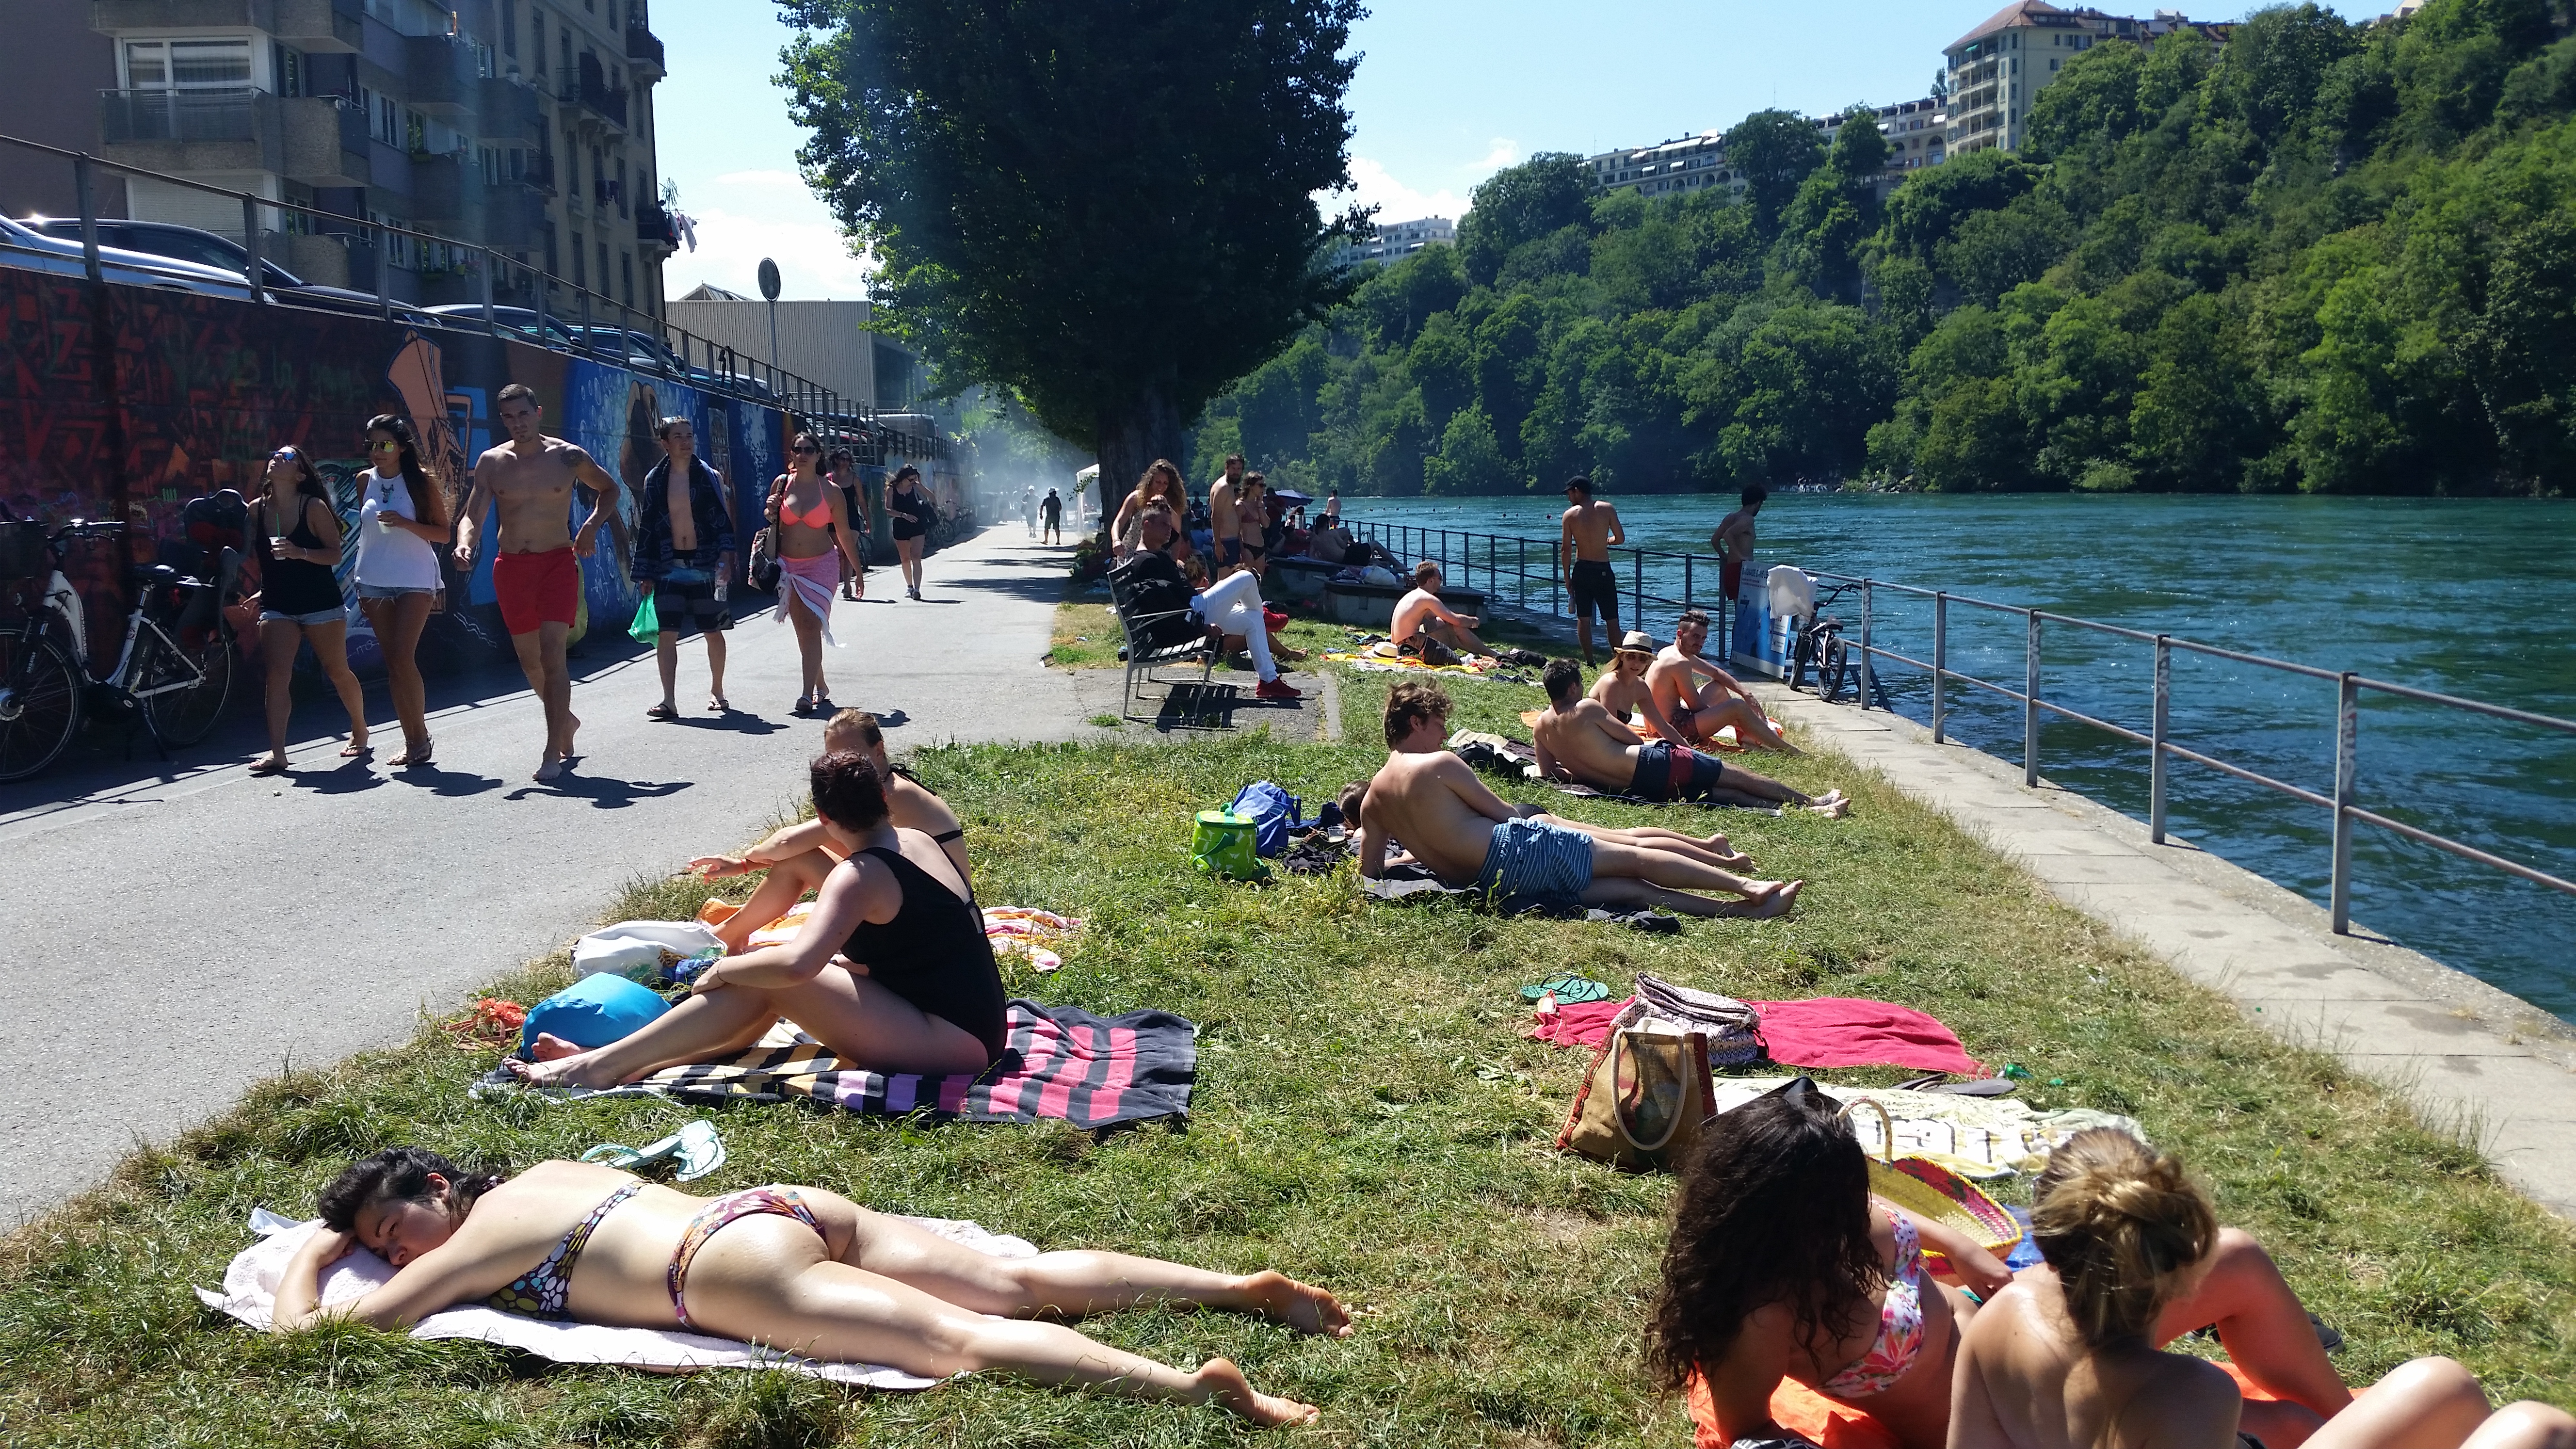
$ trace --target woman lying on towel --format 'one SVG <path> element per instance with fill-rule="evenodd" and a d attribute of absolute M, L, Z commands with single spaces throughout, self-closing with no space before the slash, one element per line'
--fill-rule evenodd
<path fill-rule="evenodd" d="M 929 1378 L 989 1368 L 1140 1397 L 1220 1405 L 1264 1425 L 1306 1421 L 1313 1407 L 1254 1391 L 1234 1363 L 1217 1357 L 1191 1373 L 1109 1347 L 1059 1324 L 1021 1321 L 1038 1314 L 1079 1316 L 1141 1303 L 1174 1302 L 1260 1313 L 1307 1332 L 1346 1337 L 1349 1316 L 1329 1293 L 1269 1271 L 1236 1277 L 1124 1254 L 1076 1251 L 1005 1260 L 959 1245 L 815 1187 L 774 1185 L 704 1200 L 601 1165 L 553 1159 L 512 1176 L 466 1172 L 427 1150 L 400 1147 L 350 1166 L 319 1195 L 323 1225 L 288 1264 L 275 1299 L 275 1329 L 297 1330 L 328 1314 L 397 1330 L 457 1303 L 485 1302 L 506 1311 L 611 1326 L 685 1330 L 769 1345 L 819 1360 L 881 1363 Z M 318 1307 L 321 1270 L 362 1245 L 397 1268 L 389 1283 L 345 1304 Z"/>
<path fill-rule="evenodd" d="M 2224 1268 L 2227 1234 L 2179 1163 L 2123 1132 L 2097 1129 L 2079 1134 L 2054 1152 L 2034 1192 L 2033 1233 L 2045 1261 L 1996 1295 L 1965 1333 L 1948 1443 L 2005 1449 L 2085 1449 L 2089 1446 L 2281 1446 L 2303 1442 L 2314 1449 L 2562 1449 L 2576 1446 L 2576 1417 L 2527 1401 L 2492 1414 L 2479 1383 L 2454 1361 L 2427 1358 L 2404 1364 L 2322 1424 L 2260 1422 L 2229 1375 L 2207 1362 L 2155 1348 L 2201 1316 L 2184 1310 Z M 2293 1302 L 2272 1327 L 2286 1340 L 2311 1336 Z"/>
<path fill-rule="evenodd" d="M 867 755 L 837 751 L 814 760 L 809 772 L 816 811 L 845 858 L 823 878 L 817 900 L 801 932 L 788 943 L 724 957 L 698 977 L 691 997 L 626 1038 L 586 1052 L 553 1036 L 539 1036 L 532 1063 L 506 1063 L 530 1085 L 604 1087 L 631 1082 L 666 1066 L 709 1061 L 749 1048 L 784 1016 L 853 1066 L 885 1073 L 974 1074 L 987 1068 L 1004 1049 L 1006 998 L 995 959 L 962 873 L 932 836 L 892 825 L 881 777 Z"/>
<path fill-rule="evenodd" d="M 1769 1403 L 1784 1378 L 1878 1422 L 1905 1449 L 1940 1449 L 1950 1441 L 1954 1351 L 1979 1306 L 2015 1280 L 1983 1247 L 1938 1223 L 1916 1218 L 1871 1196 L 1866 1156 L 1838 1104 L 1802 1078 L 1716 1118 L 1683 1182 L 1664 1265 L 1664 1284 L 1649 1330 L 1649 1360 L 1668 1388 L 1684 1389 L 1701 1379 L 1724 1442 L 1779 1435 Z M 2260 1245 L 2240 1230 L 2214 1229 L 2205 1268 L 2153 1320 L 2156 1345 L 2213 1322 L 2231 1358 L 2256 1384 L 2286 1402 L 2248 1406 L 2247 1423 L 2273 1449 L 2289 1449 L 2350 1402 L 2299 1302 Z M 1939 1252 L 1959 1284 L 1937 1281 L 1922 1255 Z"/>

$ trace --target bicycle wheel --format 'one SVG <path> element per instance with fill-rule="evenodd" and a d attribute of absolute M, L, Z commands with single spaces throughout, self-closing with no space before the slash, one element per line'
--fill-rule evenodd
<path fill-rule="evenodd" d="M 1849 645 L 1837 634 L 1823 645 L 1823 657 L 1819 667 L 1820 695 L 1827 702 L 1837 702 L 1850 672 Z"/>
<path fill-rule="evenodd" d="M 61 649 L 39 634 L 0 632 L 0 781 L 26 778 L 46 768 L 67 748 L 78 728 L 83 681 L 78 669 Z"/>
<path fill-rule="evenodd" d="M 232 686 L 235 651 L 229 637 L 220 628 L 204 631 L 202 641 L 192 650 L 174 643 L 154 626 L 137 645 L 132 689 L 139 695 L 161 740 L 167 745 L 186 746 L 206 737 L 220 720 Z"/>

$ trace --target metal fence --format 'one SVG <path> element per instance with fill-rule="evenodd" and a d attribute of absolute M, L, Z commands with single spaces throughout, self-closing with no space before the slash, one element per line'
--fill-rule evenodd
<path fill-rule="evenodd" d="M 1808 569 L 1812 577 L 1857 588 L 1860 602 L 1857 707 L 1866 709 L 1877 688 L 1876 663 L 1883 660 L 1922 670 L 1930 681 L 1932 738 L 1945 742 L 1952 685 L 1988 691 L 2021 705 L 2025 785 L 2040 781 L 2042 714 L 2079 723 L 2149 749 L 2149 831 L 2156 844 L 2165 842 L 2170 762 L 2185 760 L 2332 813 L 2329 907 L 2334 932 L 2349 935 L 2354 825 L 2367 825 L 2574 897 L 2576 881 L 2358 806 L 2359 704 L 2368 692 L 2576 737 L 2576 721 L 2087 619 L 1871 578 Z M 2331 793 L 2310 790 L 2170 740 L 2173 656 L 2176 651 L 2333 683 L 2338 695 L 2330 728 L 2335 769 Z M 1404 559 L 1436 559 L 1447 579 L 1469 588 L 1481 569 L 1489 599 L 1509 580 L 1522 608 L 1530 608 L 1532 584 L 1539 584 L 1545 612 L 1563 613 L 1563 579 L 1556 542 L 1402 525 L 1353 523 L 1354 532 Z M 2044 697 L 2044 646 L 2051 627 L 2083 631 L 2151 648 L 2153 681 L 2151 716 L 2143 732 Z M 1949 610 L 1955 605 L 2021 619 L 2025 627 L 2025 668 L 2019 689 L 1949 667 Z M 1626 561 L 1631 618 L 1643 619 L 1647 604 L 1718 611 L 1720 599 L 1697 600 L 1696 576 L 1703 568 L 1715 577 L 1718 560 L 1642 549 L 1611 549 L 1614 562 Z M 1928 660 L 1881 646 L 1877 597 L 1883 591 L 1930 602 Z M 1647 592 L 1649 560 L 1666 589 L 1678 571 L 1679 597 Z M 1542 569 L 1530 571 L 1534 546 Z"/>

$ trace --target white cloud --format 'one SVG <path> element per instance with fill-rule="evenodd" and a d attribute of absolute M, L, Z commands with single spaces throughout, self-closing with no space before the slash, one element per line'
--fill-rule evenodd
<path fill-rule="evenodd" d="M 1376 218 L 1382 225 L 1437 216 L 1455 219 L 1462 215 L 1467 205 L 1463 198 L 1445 187 L 1427 192 L 1414 189 L 1397 180 L 1382 164 L 1365 157 L 1353 156 L 1349 165 L 1358 204 L 1377 206 Z M 1325 209 L 1336 212 L 1340 208 L 1328 198 Z"/>
<path fill-rule="evenodd" d="M 749 205 L 695 205 L 685 191 L 679 208 L 693 218 L 699 246 L 693 253 L 684 247 L 664 265 L 666 294 L 676 298 L 704 282 L 747 295 L 757 295 L 757 268 L 762 257 L 774 259 L 780 267 L 785 298 L 853 300 L 867 296 L 867 278 L 876 269 L 873 260 L 852 256 L 842 233 L 820 201 L 801 191 L 792 196 L 765 195 Z"/>
<path fill-rule="evenodd" d="M 1479 177 L 1500 168 L 1512 165 L 1520 159 L 1516 143 L 1509 138 L 1495 137 L 1490 143 L 1491 149 L 1485 157 L 1471 164 L 1471 169 L 1478 173 Z"/>

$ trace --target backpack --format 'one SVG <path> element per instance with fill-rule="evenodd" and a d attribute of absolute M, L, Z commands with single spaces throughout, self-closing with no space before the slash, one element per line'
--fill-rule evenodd
<path fill-rule="evenodd" d="M 1231 814 L 1251 819 L 1255 825 L 1257 855 L 1265 857 L 1278 856 L 1285 850 L 1289 832 L 1307 827 L 1301 816 L 1301 801 L 1273 782 L 1263 780 L 1246 785 L 1228 808 Z"/>

